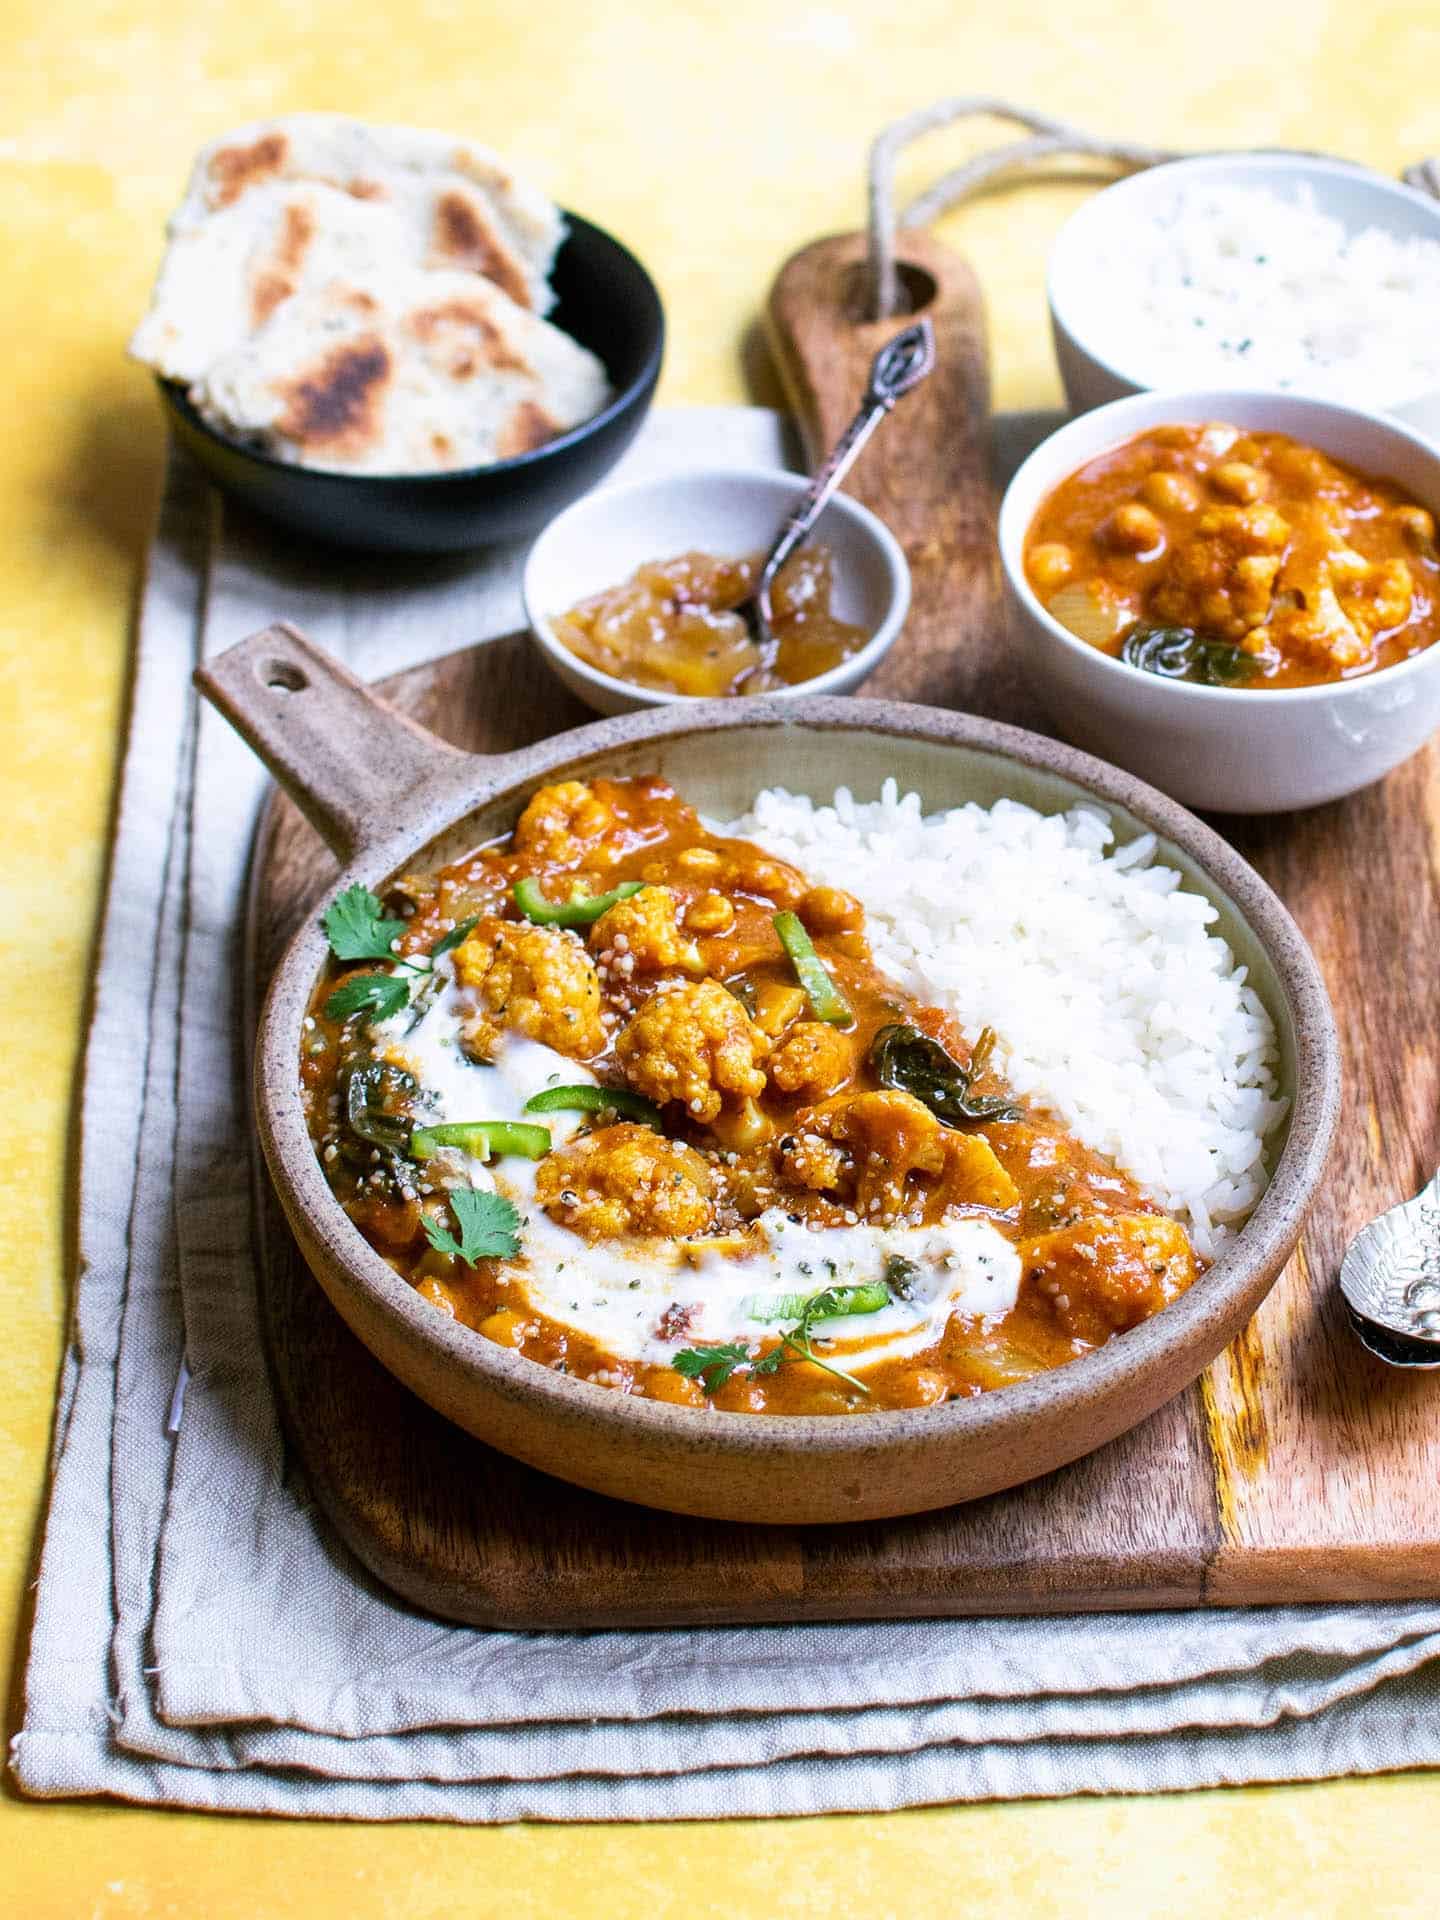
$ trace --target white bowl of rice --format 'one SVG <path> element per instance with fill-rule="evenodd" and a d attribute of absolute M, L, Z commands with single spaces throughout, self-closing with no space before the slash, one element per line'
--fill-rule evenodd
<path fill-rule="evenodd" d="M 1431 437 L 1440 432 L 1440 200 L 1350 163 L 1283 153 L 1243 153 L 1176 161 L 1130 176 L 1090 200 L 1064 227 L 1052 251 L 1047 288 L 1056 351 L 1068 404 L 1075 413 L 1144 390 L 1231 386 L 1303 395 L 1390 413 Z"/>

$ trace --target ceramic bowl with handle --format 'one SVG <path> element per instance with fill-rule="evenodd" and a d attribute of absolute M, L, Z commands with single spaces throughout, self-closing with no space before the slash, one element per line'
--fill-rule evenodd
<path fill-rule="evenodd" d="M 1018 469 L 1003 498 L 997 532 L 1015 639 L 1036 692 L 1067 739 L 1117 762 L 1190 806 L 1224 812 L 1261 814 L 1309 807 L 1345 796 L 1379 779 L 1419 749 L 1440 725 L 1440 643 L 1379 671 L 1339 682 L 1300 688 L 1225 688 L 1194 684 L 1142 672 L 1080 639 L 1047 611 L 1024 574 L 1024 544 L 1036 512 L 1055 487 L 1090 460 L 1147 429 L 1174 423 L 1223 422 L 1245 430 L 1282 433 L 1327 453 L 1352 469 L 1396 482 L 1440 518 L 1440 449 L 1396 421 L 1321 400 L 1245 389 L 1144 393 L 1087 411 L 1044 441 Z"/>
<path fill-rule="evenodd" d="M 378 700 L 327 654 L 280 626 L 241 642 L 200 669 L 197 683 L 260 754 L 340 859 L 336 890 L 355 882 L 382 893 L 396 874 L 443 863 L 509 830 L 529 796 L 553 780 L 658 772 L 709 815 L 734 817 L 769 783 L 828 798 L 840 778 L 868 796 L 889 776 L 920 792 L 928 809 L 1010 796 L 1052 813 L 1083 801 L 1107 808 L 1121 842 L 1153 830 L 1163 856 L 1218 907 L 1219 925 L 1275 1019 L 1290 1113 L 1274 1141 L 1274 1178 L 1249 1221 L 1209 1271 L 1173 1305 L 1084 1359 L 1003 1390 L 934 1407 L 830 1417 L 771 1417 L 695 1409 L 627 1395 L 542 1367 L 435 1310 L 368 1245 L 329 1190 L 306 1127 L 299 1080 L 303 1020 L 330 955 L 317 917 L 300 927 L 276 970 L 259 1023 L 254 1070 L 255 1116 L 266 1161 L 293 1233 L 318 1282 L 359 1339 L 416 1394 L 468 1432 L 535 1467 L 601 1493 L 672 1511 L 761 1523 L 828 1523 L 921 1512 L 995 1492 L 1058 1467 L 1125 1431 L 1192 1381 L 1247 1321 L 1285 1264 L 1322 1175 L 1338 1104 L 1339 1074 L 1333 1022 L 1317 966 L 1284 908 L 1248 865 L 1209 829 L 1141 782 L 1048 739 L 951 711 L 821 696 L 686 704 L 608 719 L 499 757 L 477 757 L 446 746 Z"/>

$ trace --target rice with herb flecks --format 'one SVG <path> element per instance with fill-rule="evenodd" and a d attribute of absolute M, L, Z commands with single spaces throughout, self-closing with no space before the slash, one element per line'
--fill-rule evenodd
<path fill-rule="evenodd" d="M 842 787 L 829 807 L 778 788 L 759 794 L 752 812 L 723 831 L 752 839 L 822 882 L 842 886 L 864 901 L 875 962 L 909 992 L 955 1013 L 971 1036 L 992 1025 L 1008 1083 L 1057 1112 L 1078 1136 L 1144 1185 L 1158 1203 L 1187 1223 L 1198 1251 L 1211 1257 L 1254 1208 L 1268 1181 L 1264 1141 L 1287 1111 L 1277 1087 L 1278 1050 L 1272 1021 L 1227 943 L 1208 930 L 1218 911 L 1156 857 L 1156 837 L 1147 834 L 1117 849 L 1108 815 L 1093 806 L 1049 816 L 1008 800 L 924 816 L 919 797 L 889 780 L 876 803 L 858 802 Z"/>
<path fill-rule="evenodd" d="M 1086 288 L 1078 291 L 1088 335 L 1134 379 L 1152 387 L 1235 381 L 1365 406 L 1388 405 L 1416 397 L 1440 385 L 1440 333 L 1434 318 L 1440 295 L 1440 241 L 1369 226 L 1354 232 L 1319 207 L 1304 184 L 1293 199 L 1252 186 L 1211 186 L 1188 190 L 1097 243 Z"/>

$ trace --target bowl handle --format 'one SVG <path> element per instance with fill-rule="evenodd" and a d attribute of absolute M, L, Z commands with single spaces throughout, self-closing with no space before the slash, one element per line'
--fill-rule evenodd
<path fill-rule="evenodd" d="M 428 793 L 460 785 L 468 768 L 473 773 L 477 758 L 447 744 L 378 697 L 341 663 L 288 624 L 277 624 L 246 638 L 201 665 L 194 673 L 195 685 L 254 750 L 343 864 L 391 831 Z"/>

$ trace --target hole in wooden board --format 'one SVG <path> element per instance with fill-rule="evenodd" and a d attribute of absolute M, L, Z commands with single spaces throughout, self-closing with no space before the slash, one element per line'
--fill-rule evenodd
<path fill-rule="evenodd" d="M 273 691 L 286 694 L 298 693 L 308 687 L 309 680 L 302 670 L 288 662 L 276 659 L 266 663 L 262 670 L 262 677 L 266 686 Z"/>
<path fill-rule="evenodd" d="M 937 298 L 938 285 L 933 275 L 926 269 L 910 262 L 898 261 L 896 267 L 899 301 L 894 319 L 910 318 L 928 308 Z M 871 281 L 868 265 L 860 263 L 850 269 L 845 281 L 844 300 L 847 317 L 856 324 L 871 324 L 869 306 Z"/>

